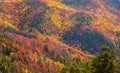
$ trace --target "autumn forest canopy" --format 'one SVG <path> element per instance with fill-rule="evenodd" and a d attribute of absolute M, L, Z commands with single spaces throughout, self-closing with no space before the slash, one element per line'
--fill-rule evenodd
<path fill-rule="evenodd" d="M 120 17 L 120 1 L 118 0 L 3 0 L 1 1 L 0 2 L 0 73 L 120 73 Z"/>

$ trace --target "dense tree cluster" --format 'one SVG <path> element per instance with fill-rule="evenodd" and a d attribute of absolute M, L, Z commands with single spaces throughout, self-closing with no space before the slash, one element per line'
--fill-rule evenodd
<path fill-rule="evenodd" d="M 59 72 L 57 73 L 119 73 L 120 72 L 119 67 L 120 69 L 120 63 L 116 61 L 116 57 L 117 57 L 112 49 L 111 51 L 110 48 L 108 46 L 104 45 L 101 47 L 101 48 L 103 52 L 101 53 L 96 54 L 91 61 L 84 63 L 78 64 L 80 65 L 76 64 L 71 65 L 73 66 L 68 67 L 66 66 Z"/>
<path fill-rule="evenodd" d="M 81 30 L 83 29 L 81 27 L 83 26 L 79 25 L 76 25 L 76 26 L 72 28 L 67 32 L 63 35 L 63 40 L 70 45 L 74 46 L 74 44 L 80 44 L 79 48 L 81 48 L 83 49 L 81 50 L 88 51 L 93 54 L 93 53 L 100 52 L 101 52 L 101 49 L 97 49 L 100 48 L 101 45 L 105 44 L 109 46 L 110 46 L 111 49 L 114 49 L 114 44 L 108 39 L 100 32 L 96 30 L 89 30 L 91 29 Z M 80 32 L 78 32 L 79 30 Z M 84 31 L 82 32 L 80 31 Z"/>

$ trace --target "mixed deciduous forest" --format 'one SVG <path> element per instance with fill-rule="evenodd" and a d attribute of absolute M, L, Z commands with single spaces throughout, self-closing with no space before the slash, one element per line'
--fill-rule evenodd
<path fill-rule="evenodd" d="M 120 73 L 120 1 L 118 0 L 0 0 L 0 73 Z"/>

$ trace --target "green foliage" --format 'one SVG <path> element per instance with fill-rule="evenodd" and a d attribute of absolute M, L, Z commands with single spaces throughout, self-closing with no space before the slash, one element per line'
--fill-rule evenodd
<path fill-rule="evenodd" d="M 120 59 L 118 63 L 117 62 L 118 70 L 119 68 L 120 70 L 120 61 Z M 118 71 L 116 72 L 119 73 L 120 73 L 120 71 L 119 69 Z"/>
<path fill-rule="evenodd" d="M 16 29 L 15 26 L 14 26 L 11 24 L 7 22 L 4 24 L 5 29 L 6 28 L 8 28 L 12 30 L 12 29 Z"/>
<path fill-rule="evenodd" d="M 27 23 L 29 27 L 33 27 L 37 28 L 39 26 L 37 25 L 43 22 L 42 15 L 43 13 L 42 12 L 34 16 L 31 20 L 32 21 L 28 21 L 28 23 Z"/>
<path fill-rule="evenodd" d="M 72 15 L 71 14 L 70 19 L 72 18 L 76 18 L 75 19 L 78 23 L 76 24 L 89 25 L 90 25 L 92 21 L 92 17 L 88 14 L 80 13 L 76 13 Z"/>
<path fill-rule="evenodd" d="M 45 22 L 42 21 L 44 21 L 43 18 L 44 20 L 44 15 L 46 8 L 47 7 L 45 3 L 41 3 L 41 2 L 37 0 L 38 1 L 35 1 L 31 0 L 33 1 L 27 2 L 26 3 L 28 6 L 28 8 L 22 16 L 22 22 L 20 24 L 24 25 L 20 27 L 22 30 L 29 32 L 34 32 L 35 30 L 35 29 L 40 32 L 43 33 L 43 30 L 38 26 Z M 30 16 L 32 17 L 29 17 Z"/>
<path fill-rule="evenodd" d="M 3 54 L 6 55 L 10 55 L 11 51 L 11 49 L 7 47 L 6 46 L 3 50 Z"/>
<path fill-rule="evenodd" d="M 69 66 L 64 66 L 62 70 L 57 73 L 86 73 L 88 72 L 84 72 L 85 68 L 85 67 L 79 64 L 75 63 L 73 63 L 72 66 L 68 67 Z M 86 71 L 87 71 L 87 70 L 86 69 Z"/>
<path fill-rule="evenodd" d="M 51 19 L 51 17 L 53 13 L 52 9 L 48 6 L 46 6 L 45 15 L 45 16 L 47 19 Z"/>
<path fill-rule="evenodd" d="M 0 42 L 3 40 L 2 35 L 0 35 Z"/>
<path fill-rule="evenodd" d="M 7 57 L 1 54 L 0 55 L 0 72 L 5 73 L 18 73 L 14 66 L 13 65 L 13 64 L 8 61 Z"/>
<path fill-rule="evenodd" d="M 91 67 L 93 68 L 91 68 L 93 71 L 93 73 L 115 73 L 117 70 L 117 63 L 115 61 L 116 57 L 114 52 L 112 51 L 114 50 L 110 50 L 110 48 L 108 46 L 104 45 L 100 48 L 102 48 L 103 52 L 96 55 L 94 59 L 92 61 Z"/>
<path fill-rule="evenodd" d="M 48 45 L 44 45 L 44 50 L 47 52 L 49 52 Z"/>
<path fill-rule="evenodd" d="M 64 41 L 67 43 L 71 42 L 69 43 L 72 43 L 69 45 L 72 45 L 76 43 L 77 44 L 81 44 L 80 47 L 81 48 L 83 49 L 81 50 L 87 51 L 93 54 L 95 54 L 97 52 L 101 52 L 101 49 L 99 49 L 101 45 L 105 44 L 109 46 L 110 46 L 111 49 L 114 49 L 115 47 L 113 43 L 111 42 L 113 41 L 111 41 L 105 37 L 102 33 L 96 30 L 92 30 L 88 29 L 83 32 L 81 33 L 83 34 L 79 34 L 78 30 L 79 32 L 81 28 L 80 29 L 81 26 L 76 25 L 75 27 L 71 28 L 71 30 L 66 33 L 62 36 Z"/>
<path fill-rule="evenodd" d="M 101 53 L 96 54 L 94 58 L 93 57 L 92 61 L 88 62 L 82 64 L 82 62 L 79 66 L 79 64 L 73 64 L 73 65 L 69 67 L 65 67 L 59 72 L 62 73 L 119 73 L 120 71 L 119 70 L 120 64 L 116 62 L 116 56 L 114 52 L 112 52 L 114 51 L 109 49 L 111 48 L 107 47 L 109 46 L 103 45 L 101 48 L 103 52 Z"/>

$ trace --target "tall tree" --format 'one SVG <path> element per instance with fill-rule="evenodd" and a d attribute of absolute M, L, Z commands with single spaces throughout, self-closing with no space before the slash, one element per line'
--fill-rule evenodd
<path fill-rule="evenodd" d="M 94 73 L 115 73 L 117 70 L 117 64 L 115 60 L 116 58 L 115 54 L 113 50 L 110 50 L 110 48 L 108 46 L 104 45 L 100 48 L 104 51 L 103 52 L 96 55 L 94 59 L 93 59 L 91 64 L 91 68 L 93 72 Z"/>

